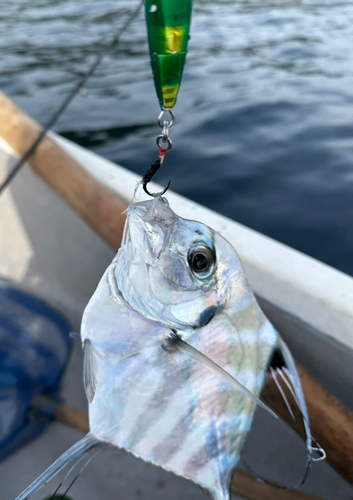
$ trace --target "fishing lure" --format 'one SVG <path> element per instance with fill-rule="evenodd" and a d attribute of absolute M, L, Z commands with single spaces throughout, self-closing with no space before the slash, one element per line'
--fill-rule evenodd
<path fill-rule="evenodd" d="M 146 0 L 145 7 L 149 49 L 154 83 L 161 111 L 158 117 L 158 124 L 162 130 L 156 141 L 159 149 L 159 156 L 146 173 L 142 181 L 143 188 L 147 194 L 154 196 L 147 190 L 147 185 L 164 161 L 165 154 L 172 149 L 172 141 L 169 135 L 169 130 L 174 124 L 175 119 L 173 110 L 179 90 L 183 73 L 189 38 L 192 6 L 192 0 Z M 165 120 L 164 116 L 167 111 L 170 115 L 170 121 Z M 160 194 L 164 194 L 169 187 L 170 182 Z"/>
<path fill-rule="evenodd" d="M 175 214 L 164 197 L 156 196 L 151 200 L 134 203 L 129 207 L 122 246 L 103 276 L 84 313 L 81 332 L 84 354 L 84 383 L 89 404 L 90 433 L 66 452 L 25 491 L 16 500 L 24 500 L 72 460 L 81 456 L 94 446 L 106 443 L 128 450 L 137 456 L 193 481 L 209 491 L 214 500 L 230 500 L 230 482 L 252 423 L 257 404 L 272 412 L 259 398 L 266 372 L 285 373 L 303 417 L 307 447 L 311 457 L 312 441 L 308 416 L 300 381 L 290 351 L 260 308 L 249 286 L 237 254 L 229 242 L 218 233 L 201 223 L 184 219 Z M 270 366 L 275 352 L 276 364 Z"/>
<path fill-rule="evenodd" d="M 171 109 L 175 105 L 182 77 L 185 61 L 189 36 L 191 18 L 192 4 L 192 0 L 146 0 L 145 5 L 149 47 L 154 82 L 159 102 L 162 110 Z"/>
<path fill-rule="evenodd" d="M 146 193 L 151 195 L 145 187 L 163 163 L 165 153 L 171 150 L 172 142 L 169 136 L 169 129 L 173 126 L 175 119 L 173 111 L 181 82 L 186 56 L 189 37 L 192 8 L 192 0 L 145 0 L 145 10 L 150 57 L 155 87 L 161 110 L 158 119 L 158 124 L 162 129 L 161 134 L 157 136 L 157 145 L 160 151 L 157 161 L 152 164 L 153 169 L 150 171 L 149 178 L 144 178 L 143 186 Z M 170 115 L 170 121 L 165 120 L 164 116 L 167 111 Z M 168 189 L 168 185 L 164 192 Z"/>

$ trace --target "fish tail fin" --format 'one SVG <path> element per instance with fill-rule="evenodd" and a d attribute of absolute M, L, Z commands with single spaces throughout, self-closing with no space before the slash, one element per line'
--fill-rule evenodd
<path fill-rule="evenodd" d="M 80 457 L 94 447 L 98 445 L 99 442 L 93 434 L 89 433 L 86 436 L 72 446 L 65 452 L 54 462 L 35 480 L 15 499 L 18 500 L 27 500 L 32 493 L 42 487 L 46 484 L 69 463 L 76 458 Z"/>

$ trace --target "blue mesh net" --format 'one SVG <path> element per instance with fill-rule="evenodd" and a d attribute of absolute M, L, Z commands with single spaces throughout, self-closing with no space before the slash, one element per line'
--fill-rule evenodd
<path fill-rule="evenodd" d="M 0 459 L 38 434 L 51 419 L 51 410 L 45 413 L 37 411 L 32 407 L 33 398 L 41 393 L 50 396 L 54 402 L 58 394 L 61 378 L 67 362 L 71 346 L 70 328 L 69 324 L 63 316 L 44 302 L 5 283 L 0 282 Z"/>

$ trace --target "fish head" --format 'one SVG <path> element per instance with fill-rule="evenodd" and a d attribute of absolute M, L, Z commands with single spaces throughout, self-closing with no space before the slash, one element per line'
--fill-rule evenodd
<path fill-rule="evenodd" d="M 238 256 L 233 248 L 224 238 L 202 223 L 181 218 L 174 213 L 166 199 L 162 197 L 157 197 L 152 200 L 135 203 L 129 207 L 123 244 L 118 254 L 115 274 L 119 290 L 132 308 L 147 317 L 171 328 L 175 328 L 179 330 L 200 328 L 208 324 L 216 314 L 220 312 L 230 298 L 234 289 L 233 281 L 243 271 Z"/>

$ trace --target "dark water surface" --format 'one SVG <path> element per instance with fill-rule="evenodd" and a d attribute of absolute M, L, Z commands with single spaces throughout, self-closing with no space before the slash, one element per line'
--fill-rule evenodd
<path fill-rule="evenodd" d="M 171 177 L 173 190 L 353 275 L 353 1 L 327 0 L 195 0 L 188 59 L 176 109 L 178 122 L 171 131 L 174 147 L 156 180 L 163 183 Z M 43 124 L 50 117 L 102 44 L 109 40 L 136 2 L 124 0 L 2 0 L 0 12 L 0 88 Z M 87 94 L 76 98 L 55 129 L 72 140 L 141 174 L 156 157 L 155 137 L 160 132 L 155 122 L 159 110 L 152 81 L 146 42 L 146 30 L 142 14 L 124 37 L 119 49 L 107 57 L 87 86 Z"/>

